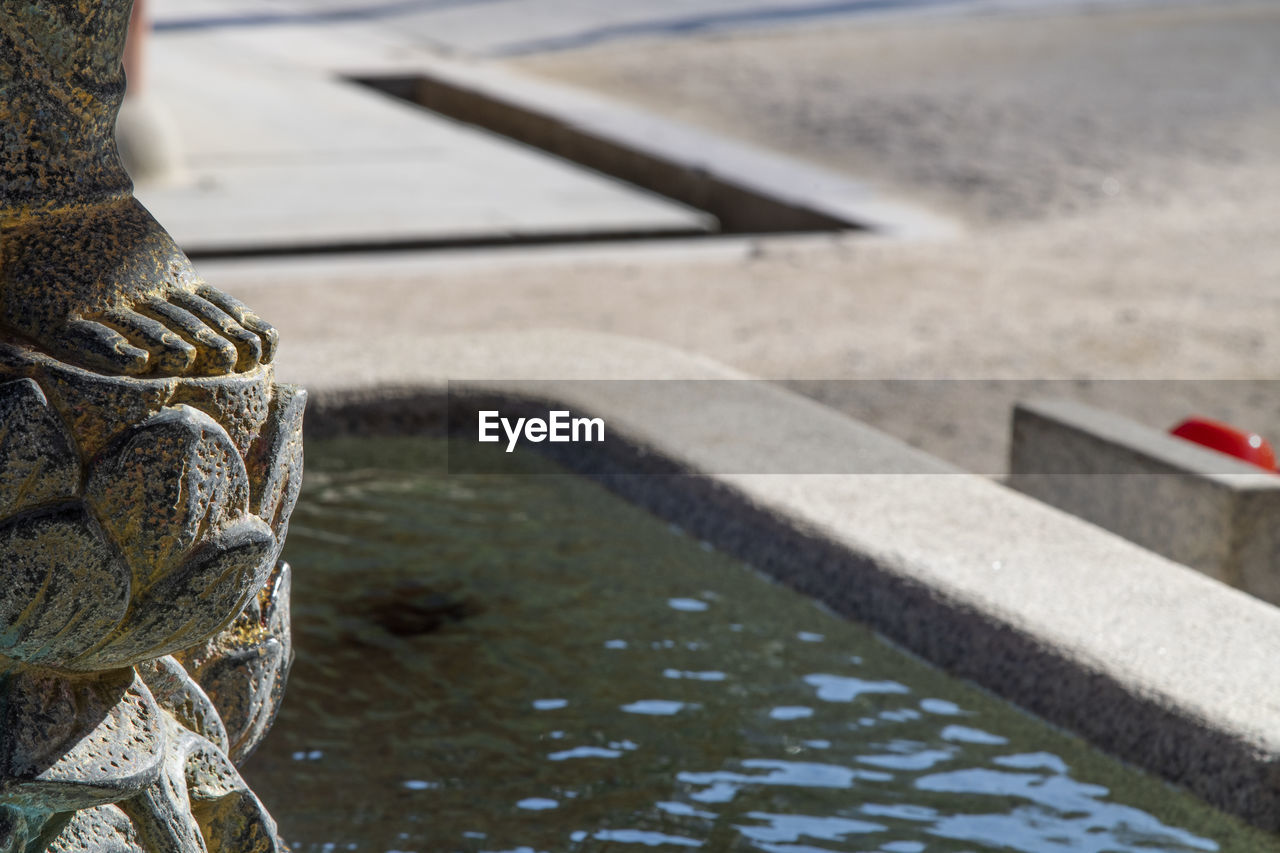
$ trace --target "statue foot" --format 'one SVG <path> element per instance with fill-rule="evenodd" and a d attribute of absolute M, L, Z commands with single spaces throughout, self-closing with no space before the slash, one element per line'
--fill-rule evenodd
<path fill-rule="evenodd" d="M 0 228 L 0 329 L 7 329 L 43 351 L 66 362 L 102 373 L 139 376 L 211 376 L 250 371 L 274 359 L 277 331 L 239 301 L 204 282 L 169 236 L 135 199 L 35 217 Z M 111 272 L 109 280 L 102 277 L 103 269 Z"/>
<path fill-rule="evenodd" d="M 159 376 L 222 375 L 234 372 L 246 372 L 273 359 L 277 336 L 275 330 L 234 298 L 202 282 L 191 289 L 173 289 L 131 304 L 123 304 L 95 314 L 67 316 L 63 330 L 63 339 L 49 348 L 52 353 L 80 366 L 109 373 Z"/>

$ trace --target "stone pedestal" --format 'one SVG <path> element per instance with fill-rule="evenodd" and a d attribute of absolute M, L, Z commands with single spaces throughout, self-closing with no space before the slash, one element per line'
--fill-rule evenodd
<path fill-rule="evenodd" d="M 112 130 L 123 87 L 120 58 L 130 5 L 129 0 L 6 0 L 0 23 L 0 508 L 0 780 L 0 853 L 52 851 L 179 853 L 283 850 L 274 823 L 234 768 L 261 740 L 276 711 L 291 656 L 288 603 L 290 569 L 278 560 L 302 472 L 301 422 L 306 393 L 274 382 L 275 331 L 245 306 L 203 282 L 168 235 L 135 200 L 116 153 Z"/>

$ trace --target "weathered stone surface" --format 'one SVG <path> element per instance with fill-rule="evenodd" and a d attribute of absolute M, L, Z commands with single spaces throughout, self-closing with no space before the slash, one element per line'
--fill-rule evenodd
<path fill-rule="evenodd" d="M 26 850 L 28 844 L 39 829 L 39 825 L 33 825 L 33 821 L 23 809 L 13 806 L 0 806 L 0 853 L 21 853 Z"/>
<path fill-rule="evenodd" d="M 162 776 L 140 796 L 122 806 L 132 818 L 149 851 L 206 851 L 206 839 L 213 840 L 218 849 L 248 853 L 275 853 L 286 850 L 278 839 L 276 825 L 223 752 L 199 736 L 174 724 L 171 747 L 168 751 Z"/>
<path fill-rule="evenodd" d="M 302 420 L 307 398 L 306 391 L 295 386 L 277 386 L 269 417 L 246 459 L 251 475 L 252 492 L 250 502 L 251 510 L 270 523 L 281 547 L 287 534 L 288 521 L 299 494 L 303 473 Z"/>
<path fill-rule="evenodd" d="M 97 373 L 140 377 L 213 376 L 252 372 L 271 354 L 274 331 L 233 299 L 207 286 L 166 232 L 128 192 L 127 182 L 122 196 L 69 210 L 19 212 L 0 207 L 0 289 L 0 323 L 53 358 Z"/>
<path fill-rule="evenodd" d="M 55 207 L 70 203 L 116 197 L 129 191 L 129 182 L 110 145 L 112 125 L 124 87 L 120 57 L 131 3 L 69 3 L 23 2 L 5 4 L 4 49 L 0 51 L 0 119 L 6 156 L 0 160 L 0 198 L 7 207 L 25 211 Z"/>
<path fill-rule="evenodd" d="M 0 656 L 53 666 L 64 666 L 111 635 L 126 613 L 132 586 L 128 569 L 97 532 L 97 526 L 78 502 L 11 518 L 0 524 L 0 565 L 5 566 L 5 583 L 0 586 Z"/>
<path fill-rule="evenodd" d="M 225 753 L 229 748 L 225 724 L 219 715 L 218 710 L 200 685 L 195 682 L 184 667 L 173 656 L 164 656 L 137 666 L 136 670 L 145 682 L 160 706 L 185 728 L 203 737 Z"/>
<path fill-rule="evenodd" d="M 290 623 L 291 568 L 285 563 L 279 563 L 266 586 L 231 625 L 203 645 L 178 654 L 179 658 L 215 704 L 227 731 L 229 757 L 238 765 L 251 755 L 270 727 L 278 710 L 293 657 Z"/>
<path fill-rule="evenodd" d="M 47 848 L 48 853 L 148 853 L 139 843 L 137 832 L 128 816 L 116 805 L 104 805 L 74 813 L 66 824 L 50 842 Z"/>
<path fill-rule="evenodd" d="M 0 384 L 0 464 L 0 519 L 43 504 L 70 498 L 78 491 L 80 480 L 79 461 L 59 420 L 51 410 L 43 393 L 35 382 L 28 378 Z"/>
<path fill-rule="evenodd" d="M 205 413 L 185 405 L 165 410 L 129 432 L 116 446 L 107 449 L 91 468 L 85 496 L 111 539 L 125 556 L 132 570 L 137 591 L 144 591 L 179 563 L 203 536 L 220 531 L 247 514 L 249 486 L 244 464 L 225 431 Z"/>
<path fill-rule="evenodd" d="M 77 444 L 82 457 L 86 459 L 92 458 L 125 430 L 160 412 L 174 393 L 176 382 L 172 380 L 129 380 L 121 377 L 101 375 L 33 353 L 27 356 L 33 365 L 31 373 L 48 395 L 50 402 L 59 413 Z"/>
<path fill-rule="evenodd" d="M 14 569 L 14 581 L 0 592 L 0 655 L 84 671 L 125 666 L 200 643 L 229 623 L 263 586 L 282 543 L 263 520 L 246 512 L 251 488 L 244 463 L 222 428 L 204 413 L 185 405 L 162 411 L 121 438 L 91 466 L 85 495 L 107 535 L 75 500 L 49 511 L 20 516 L 0 525 L 0 554 Z M 274 521 L 287 525 L 288 488 L 280 488 Z M 272 458 L 265 472 L 288 484 Z M 296 445 L 284 439 L 276 444 L 288 450 Z M 292 470 L 300 466 L 300 450 Z"/>
<path fill-rule="evenodd" d="M 240 454 L 247 457 L 251 446 L 263 431 L 269 415 L 272 393 L 271 374 L 268 369 L 258 369 L 249 374 L 237 374 L 221 377 L 187 379 L 179 382 L 171 402 L 187 404 L 208 414 L 223 426 Z"/>
<path fill-rule="evenodd" d="M 201 830 L 191 810 L 191 799 L 188 791 L 186 767 L 188 755 L 202 745 L 198 736 L 176 725 L 170 729 L 171 741 L 170 747 L 166 752 L 160 777 L 137 797 L 122 804 L 122 808 L 133 821 L 145 849 L 159 853 L 185 853 L 189 851 L 203 851 L 207 849 Z"/>
<path fill-rule="evenodd" d="M 191 557 L 134 598 L 126 619 L 107 646 L 73 663 L 76 669 L 99 669 L 132 664 L 174 652 L 203 641 L 230 622 L 259 589 L 269 570 L 274 541 L 265 523 L 250 515 L 229 527 L 194 552 Z"/>
<path fill-rule="evenodd" d="M 44 808 L 56 813 L 113 802 L 135 795 L 158 779 L 166 742 L 162 712 L 139 677 L 131 670 L 120 670 L 91 677 L 69 678 L 41 669 L 19 668 L 0 677 L 0 691 L 6 700 L 0 715 L 0 804 Z"/>

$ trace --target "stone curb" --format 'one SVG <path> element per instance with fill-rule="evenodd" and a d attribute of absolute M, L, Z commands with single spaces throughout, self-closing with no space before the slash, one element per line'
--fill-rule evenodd
<path fill-rule="evenodd" d="M 959 234 L 959 225 L 932 212 L 883 197 L 866 184 L 816 166 L 667 119 L 582 90 L 525 75 L 487 63 L 416 57 L 408 67 L 385 66 L 352 75 L 367 83 L 455 119 L 475 124 L 714 214 L 726 232 L 771 232 L 854 229 L 897 238 L 944 238 Z"/>

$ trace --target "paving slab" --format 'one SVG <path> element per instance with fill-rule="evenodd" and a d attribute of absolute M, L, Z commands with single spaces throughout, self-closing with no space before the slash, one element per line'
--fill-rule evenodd
<path fill-rule="evenodd" d="M 151 48 L 148 97 L 154 98 L 178 128 L 186 165 L 185 179 L 165 186 L 140 185 L 137 195 L 188 251 L 198 254 L 304 249 L 340 245 L 437 244 L 613 235 L 696 233 L 715 227 L 709 216 L 501 138 L 430 113 L 340 78 L 257 53 L 242 43 L 215 33 L 188 33 L 156 38 Z"/>

